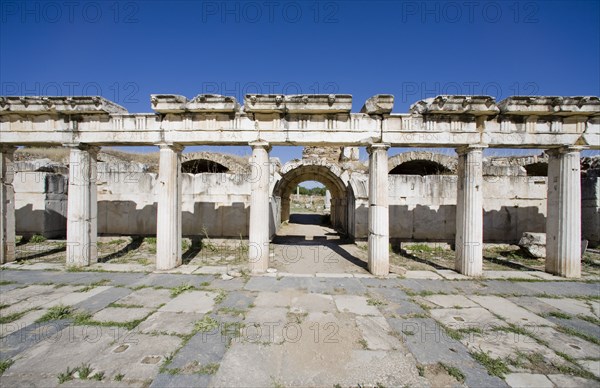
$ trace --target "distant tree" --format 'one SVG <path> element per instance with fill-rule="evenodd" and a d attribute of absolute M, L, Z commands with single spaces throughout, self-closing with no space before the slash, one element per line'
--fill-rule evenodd
<path fill-rule="evenodd" d="M 300 195 L 306 195 L 323 196 L 325 195 L 326 189 L 325 187 L 316 187 L 309 189 L 302 186 L 297 186 L 296 190 L 294 190 L 294 193 L 299 192 Z"/>

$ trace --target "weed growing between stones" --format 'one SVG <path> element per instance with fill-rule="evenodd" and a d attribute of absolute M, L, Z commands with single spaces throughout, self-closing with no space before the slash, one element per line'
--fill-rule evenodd
<path fill-rule="evenodd" d="M 487 353 L 481 352 L 474 352 L 470 354 L 473 358 L 485 367 L 490 375 L 499 377 L 503 379 L 505 374 L 510 372 L 510 371 L 506 364 L 501 359 L 497 359 L 492 357 Z"/>
<path fill-rule="evenodd" d="M 11 359 L 6 359 L 1 361 L 0 362 L 0 376 L 2 376 L 2 374 L 15 362 Z"/>
<path fill-rule="evenodd" d="M 453 366 L 450 366 L 446 364 L 440 362 L 440 366 L 445 369 L 448 374 L 453 377 L 458 381 L 462 383 L 465 379 L 465 375 L 457 368 Z"/>
<path fill-rule="evenodd" d="M 192 285 L 188 284 L 182 284 L 178 286 L 171 289 L 171 297 L 175 297 L 187 291 L 193 290 L 195 289 Z"/>
<path fill-rule="evenodd" d="M 64 319 L 71 317 L 72 307 L 63 305 L 57 305 L 49 308 L 45 314 L 36 321 L 37 323 L 45 322 L 53 320 L 57 320 Z"/>

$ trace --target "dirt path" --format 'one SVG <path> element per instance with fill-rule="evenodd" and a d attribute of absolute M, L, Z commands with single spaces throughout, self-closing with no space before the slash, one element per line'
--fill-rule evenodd
<path fill-rule="evenodd" d="M 301 274 L 330 273 L 366 273 L 367 259 L 366 252 L 360 249 L 350 241 L 342 239 L 337 231 L 329 227 L 319 224 L 321 216 L 317 214 L 291 214 L 289 223 L 282 226 L 272 244 L 273 254 L 271 266 L 282 272 L 287 272 Z"/>

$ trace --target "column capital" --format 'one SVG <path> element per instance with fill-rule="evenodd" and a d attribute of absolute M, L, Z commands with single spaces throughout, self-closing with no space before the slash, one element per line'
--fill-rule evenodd
<path fill-rule="evenodd" d="M 261 148 L 263 148 L 267 150 L 269 153 L 272 148 L 267 141 L 257 140 L 258 141 L 249 142 L 249 146 L 250 145 L 252 149 Z"/>
<path fill-rule="evenodd" d="M 13 145 L 5 144 L 0 144 L 0 153 L 6 153 L 8 154 L 13 153 L 16 151 L 17 147 Z"/>
<path fill-rule="evenodd" d="M 163 149 L 169 149 L 175 152 L 180 153 L 184 150 L 185 147 L 183 145 L 174 143 L 164 142 L 163 142 L 155 144 L 162 150 Z"/>
<path fill-rule="evenodd" d="M 573 145 L 566 145 L 556 148 L 552 148 L 545 151 L 547 153 L 546 154 L 554 156 L 561 154 L 564 154 L 572 152 L 580 152 L 584 150 L 589 149 L 589 146 Z"/>
<path fill-rule="evenodd" d="M 466 144 L 468 145 L 463 145 L 456 148 L 455 149 L 456 153 L 459 155 L 474 151 L 483 151 L 483 149 L 488 148 L 488 145 L 484 144 Z"/>
<path fill-rule="evenodd" d="M 101 147 L 96 145 L 80 143 L 64 143 L 63 146 L 72 149 L 78 149 L 83 151 L 87 151 L 91 153 L 97 153 L 100 151 Z"/>
<path fill-rule="evenodd" d="M 375 143 L 368 145 L 366 149 L 369 154 L 372 154 L 373 151 L 379 150 L 383 150 L 387 151 L 390 147 L 390 144 L 388 143 Z"/>

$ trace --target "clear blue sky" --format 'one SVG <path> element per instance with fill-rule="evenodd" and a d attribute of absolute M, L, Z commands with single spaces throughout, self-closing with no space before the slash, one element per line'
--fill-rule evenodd
<path fill-rule="evenodd" d="M 101 95 L 122 105 L 132 112 L 150 112 L 149 95 L 155 93 L 181 94 L 190 98 L 203 92 L 233 95 L 240 98 L 246 93 L 348 93 L 354 96 L 354 111 L 359 110 L 366 98 L 379 93 L 390 93 L 396 96 L 395 112 L 406 112 L 412 102 L 439 94 L 490 94 L 499 100 L 510 95 L 600 95 L 600 1 L 334 1 L 71 1 L 1 1 L 0 9 L 0 78 L 2 95 Z M 271 153 L 284 161 L 301 156 L 300 147 L 276 147 Z M 248 154 L 246 147 L 211 147 L 213 151 Z"/>

